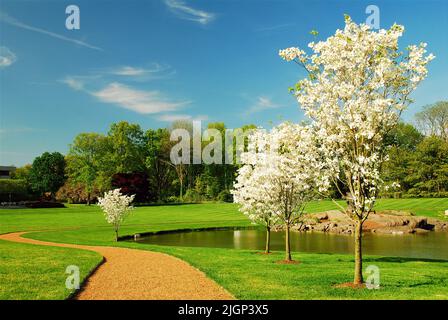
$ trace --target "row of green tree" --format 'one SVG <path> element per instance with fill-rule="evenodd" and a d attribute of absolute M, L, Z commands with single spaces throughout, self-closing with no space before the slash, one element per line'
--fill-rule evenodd
<path fill-rule="evenodd" d="M 132 192 L 143 192 L 144 196 L 139 197 L 140 202 L 177 202 L 181 201 L 194 202 L 209 200 L 232 201 L 230 192 L 238 165 L 198 164 L 173 164 L 170 159 L 171 148 L 178 142 L 170 140 L 171 131 L 175 129 L 186 129 L 193 137 L 193 127 L 190 121 L 176 121 L 168 128 L 142 130 L 139 125 L 122 121 L 111 125 L 107 134 L 93 133 L 82 133 L 76 136 L 66 156 L 56 152 L 43 154 L 35 159 L 32 164 L 17 169 L 12 177 L 26 181 L 29 186 L 30 191 L 40 195 L 45 194 L 50 198 L 72 202 L 90 202 L 112 187 L 128 188 Z M 224 143 L 226 126 L 222 123 L 210 123 L 206 128 L 219 130 Z M 251 125 L 242 127 L 243 131 L 255 127 Z M 211 142 L 202 142 L 203 146 Z"/>
<path fill-rule="evenodd" d="M 383 176 L 386 181 L 399 183 L 399 188 L 393 192 L 384 191 L 382 196 L 427 197 L 448 197 L 448 101 L 443 101 L 425 107 L 421 112 L 416 114 L 416 118 L 417 128 L 410 124 L 401 123 L 398 127 L 389 134 L 387 142 L 390 147 L 389 154 L 389 161 L 385 162 L 383 170 Z"/>
<path fill-rule="evenodd" d="M 193 137 L 193 128 L 190 121 L 177 121 L 168 128 L 142 130 L 139 125 L 122 122 L 112 124 L 107 134 L 93 133 L 81 133 L 75 138 L 66 157 L 57 152 L 43 154 L 35 159 L 32 164 L 17 169 L 13 176 L 17 183 L 10 181 L 7 186 L 0 186 L 0 194 L 4 188 L 11 190 L 18 186 L 37 196 L 45 194 L 50 198 L 75 202 L 89 203 L 112 187 L 119 187 L 133 193 L 141 194 L 138 198 L 140 202 L 196 202 L 208 200 L 232 201 L 230 192 L 239 166 L 235 164 L 173 164 L 170 159 L 170 150 L 177 141 L 169 141 L 172 129 L 186 129 Z M 448 197 L 448 102 L 443 101 L 426 107 L 415 116 L 418 128 L 408 123 L 402 123 L 388 135 L 389 158 L 382 170 L 383 177 L 387 182 L 400 184 L 397 190 L 383 190 L 382 197 Z M 224 140 L 226 127 L 223 123 L 210 123 L 207 127 L 219 130 Z M 251 125 L 241 128 L 245 130 L 256 127 Z M 211 142 L 202 142 L 203 146 Z"/>

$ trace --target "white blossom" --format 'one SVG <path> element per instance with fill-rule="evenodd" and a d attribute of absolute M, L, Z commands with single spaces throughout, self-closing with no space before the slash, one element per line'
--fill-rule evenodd
<path fill-rule="evenodd" d="M 301 59 L 301 58 L 305 53 L 304 51 L 299 49 L 295 47 L 290 47 L 292 48 L 282 49 L 284 50 L 279 50 L 279 54 L 283 59 L 287 61 L 291 61 L 295 59 Z"/>

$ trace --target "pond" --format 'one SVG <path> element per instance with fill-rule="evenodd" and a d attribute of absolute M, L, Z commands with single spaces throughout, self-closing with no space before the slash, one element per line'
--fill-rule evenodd
<path fill-rule="evenodd" d="M 441 259 L 448 260 L 448 232 L 430 232 L 425 234 L 387 235 L 363 234 L 363 250 L 364 254 L 431 259 Z M 217 230 L 165 233 L 152 235 L 140 238 L 137 242 L 142 243 L 172 246 L 207 247 L 258 250 L 263 250 L 265 241 L 265 231 L 258 229 L 245 229 L 241 230 Z M 343 235 L 313 232 L 291 232 L 291 250 L 296 251 L 320 253 L 353 253 L 353 237 L 349 235 Z M 271 232 L 271 250 L 284 250 L 284 232 Z"/>

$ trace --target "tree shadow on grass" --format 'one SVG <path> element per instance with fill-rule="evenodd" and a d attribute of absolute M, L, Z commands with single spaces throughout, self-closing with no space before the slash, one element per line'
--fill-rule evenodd
<path fill-rule="evenodd" d="M 380 257 L 378 258 L 364 258 L 363 261 L 366 262 L 388 262 L 397 263 L 416 262 L 443 262 L 448 263 L 448 260 L 438 259 L 418 258 L 397 257 Z"/>
<path fill-rule="evenodd" d="M 418 283 L 408 285 L 405 287 L 413 288 L 423 286 L 428 286 L 437 284 L 433 281 L 428 281 L 424 282 Z"/>

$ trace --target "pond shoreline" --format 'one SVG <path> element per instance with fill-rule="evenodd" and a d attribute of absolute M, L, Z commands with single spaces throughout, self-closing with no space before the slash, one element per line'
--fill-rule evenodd
<path fill-rule="evenodd" d="M 134 240 L 147 237 L 149 236 L 166 234 L 181 233 L 197 232 L 208 231 L 218 231 L 241 230 L 251 230 L 260 229 L 260 226 L 246 226 L 248 227 L 240 226 L 236 226 L 234 227 L 230 226 L 228 227 L 221 227 L 187 228 L 167 230 L 163 230 L 147 232 L 136 233 L 132 235 L 126 235 L 118 237 L 118 241 L 123 241 Z"/>
<path fill-rule="evenodd" d="M 129 236 L 127 241 L 139 244 L 147 244 L 172 247 L 193 247 L 251 250 L 264 250 L 266 232 L 261 228 L 229 228 L 221 227 L 219 228 L 209 228 L 193 231 L 189 230 L 185 232 L 175 231 L 152 233 L 146 236 L 133 239 Z M 408 234 L 402 235 L 366 233 L 364 234 L 363 249 L 365 254 L 372 255 L 393 256 L 420 259 L 434 259 L 448 261 L 448 254 L 445 247 L 448 242 L 448 232 L 431 232 L 423 234 Z M 302 252 L 340 254 L 353 254 L 353 234 L 336 234 L 321 232 L 306 232 L 291 232 L 291 251 L 296 252 Z M 271 236 L 271 250 L 276 251 L 284 250 L 285 233 L 281 231 L 272 231 Z"/>
<path fill-rule="evenodd" d="M 383 211 L 374 214 L 364 223 L 363 234 L 371 233 L 380 234 L 400 235 L 411 234 L 424 234 L 428 232 L 448 232 L 448 222 L 442 221 L 434 218 L 421 216 L 415 216 L 411 213 L 398 211 Z M 304 221 L 291 229 L 292 232 L 309 233 L 309 232 L 328 233 L 344 235 L 353 235 L 353 223 L 347 216 L 336 210 L 325 211 L 327 212 L 313 213 L 305 215 Z M 121 236 L 117 237 L 119 241 L 135 240 L 154 235 L 208 231 L 250 230 L 265 230 L 263 226 L 255 225 L 251 226 L 234 226 L 185 228 L 143 232 Z M 282 225 L 272 229 L 274 231 L 282 231 Z M 374 217 L 381 217 L 379 219 Z"/>

